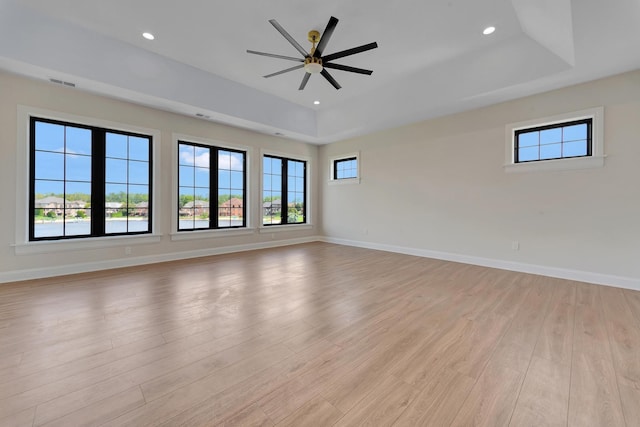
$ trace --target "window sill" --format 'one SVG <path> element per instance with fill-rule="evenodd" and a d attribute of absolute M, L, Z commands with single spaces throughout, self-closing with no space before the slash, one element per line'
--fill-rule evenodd
<path fill-rule="evenodd" d="M 604 166 L 604 160 L 606 156 L 591 156 L 589 157 L 558 159 L 521 163 L 517 163 L 504 165 L 505 172 L 510 173 L 530 172 L 541 171 L 556 171 L 575 170 L 596 168 Z"/>
<path fill-rule="evenodd" d="M 162 235 L 158 234 L 148 234 L 144 235 L 118 236 L 112 236 L 88 238 L 83 238 L 75 240 L 55 240 L 27 242 L 13 245 L 15 250 L 16 255 L 49 253 L 61 251 L 72 251 L 126 246 L 133 245 L 156 243 L 161 241 Z"/>
<path fill-rule="evenodd" d="M 255 228 L 240 228 L 238 229 L 230 229 L 200 230 L 176 232 L 171 233 L 171 241 L 178 241 L 191 240 L 228 237 L 233 237 L 237 236 L 250 235 L 255 233 Z"/>
<path fill-rule="evenodd" d="M 266 233 L 281 232 L 288 231 L 303 230 L 312 229 L 314 225 L 308 224 L 291 224 L 289 225 L 281 225 L 261 226 L 259 229 L 259 233 L 263 234 Z"/>
<path fill-rule="evenodd" d="M 345 179 L 333 179 L 328 181 L 329 186 L 330 185 L 335 185 L 356 184 L 360 184 L 360 178 L 349 178 Z"/>

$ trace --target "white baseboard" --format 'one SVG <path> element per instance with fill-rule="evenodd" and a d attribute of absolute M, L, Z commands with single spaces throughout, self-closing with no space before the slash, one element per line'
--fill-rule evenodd
<path fill-rule="evenodd" d="M 640 279 L 583 271 L 493 259 L 431 250 L 328 237 L 318 236 L 222 247 L 157 255 L 137 257 L 130 257 L 105 261 L 12 271 L 0 273 L 0 283 L 19 281 L 118 268 L 157 263 L 185 259 L 286 246 L 319 241 L 347 246 L 351 246 L 443 260 L 546 276 L 616 287 L 640 291 Z"/>
<path fill-rule="evenodd" d="M 416 256 L 463 263 L 545 276 L 629 289 L 640 291 L 640 279 L 583 271 L 508 261 L 437 251 L 376 243 L 327 237 L 326 237 L 319 239 L 324 242 L 404 254 Z"/>
<path fill-rule="evenodd" d="M 127 267 L 193 258 L 270 248 L 320 241 L 321 237 L 315 236 L 309 237 L 239 245 L 220 247 L 147 256 L 122 258 L 118 259 L 86 263 L 65 265 L 54 267 L 28 269 L 5 272 L 0 273 L 0 283 L 12 282 L 58 276 Z"/>

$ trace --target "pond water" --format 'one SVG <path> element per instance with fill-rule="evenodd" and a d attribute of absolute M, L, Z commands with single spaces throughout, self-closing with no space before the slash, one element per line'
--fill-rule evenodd
<path fill-rule="evenodd" d="M 43 237 L 52 237 L 65 235 L 68 236 L 81 236 L 90 234 L 90 221 L 79 221 L 71 220 L 64 224 L 61 222 L 52 222 L 36 223 L 34 231 L 36 238 Z M 134 220 L 130 221 L 122 220 L 110 220 L 106 222 L 106 233 L 145 232 L 148 228 L 148 220 Z M 187 220 L 179 220 L 179 228 L 208 228 L 208 221 L 204 220 Z M 222 220 L 221 225 L 228 226 L 242 226 L 242 220 L 233 220 Z"/>

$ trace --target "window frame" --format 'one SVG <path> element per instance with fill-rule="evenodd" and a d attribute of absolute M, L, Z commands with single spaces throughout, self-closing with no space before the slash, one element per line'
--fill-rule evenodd
<path fill-rule="evenodd" d="M 253 204 L 251 200 L 252 191 L 251 186 L 253 152 L 251 147 L 240 144 L 193 135 L 180 133 L 172 133 L 172 157 L 171 161 L 172 165 L 171 190 L 171 224 L 170 239 L 173 241 L 193 240 L 248 235 L 255 233 L 254 220 Z M 178 223 L 179 217 L 178 213 L 179 199 L 178 194 L 179 190 L 178 183 L 179 141 L 184 141 L 212 147 L 216 147 L 223 150 L 240 151 L 245 152 L 245 201 L 244 205 L 245 213 L 245 227 L 229 228 L 221 228 L 213 229 L 207 228 L 191 230 L 178 230 Z"/>
<path fill-rule="evenodd" d="M 548 117 L 509 124 L 505 126 L 505 163 L 504 167 L 506 172 L 523 172 L 553 170 L 569 170 L 593 168 L 604 166 L 604 121 L 604 107 L 597 107 Z M 517 143 L 517 135 L 531 131 L 541 130 L 565 126 L 591 119 L 591 146 L 590 155 L 573 157 L 567 157 L 518 162 L 516 157 Z"/>
<path fill-rule="evenodd" d="M 259 198 L 259 222 L 258 229 L 260 233 L 275 233 L 285 231 L 308 229 L 313 229 L 313 201 L 311 191 L 311 182 L 313 178 L 313 168 L 312 159 L 307 156 L 261 149 L 259 163 L 260 182 L 259 189 L 260 193 Z M 263 210 L 264 184 L 264 157 L 267 156 L 305 162 L 305 223 L 272 224 L 263 224 Z"/>
<path fill-rule="evenodd" d="M 217 230 L 228 230 L 247 229 L 247 154 L 246 150 L 227 147 L 222 147 L 205 143 L 188 141 L 183 138 L 177 140 L 176 149 L 179 151 L 181 144 L 189 145 L 196 147 L 206 148 L 210 150 L 209 175 L 209 227 L 205 228 L 180 228 L 179 224 L 180 218 L 178 211 L 177 220 L 175 224 L 177 233 Z M 219 189 L 218 174 L 219 170 L 218 157 L 220 151 L 227 151 L 243 154 L 243 207 L 242 205 L 243 214 L 242 225 L 236 226 L 220 227 L 218 221 L 218 216 L 216 213 L 215 220 L 212 214 L 213 210 L 218 211 L 217 201 L 219 197 Z M 177 173 L 176 177 L 177 183 L 176 189 L 178 203 L 173 207 L 179 211 L 180 182 L 179 161 L 179 153 L 177 156 Z M 212 200 L 215 200 L 215 207 L 212 206 Z M 212 194 L 215 190 L 215 196 Z"/>
<path fill-rule="evenodd" d="M 148 128 L 91 117 L 83 116 L 19 104 L 17 108 L 16 170 L 15 237 L 12 246 L 16 255 L 40 254 L 55 251 L 70 251 L 119 247 L 160 242 L 162 235 L 159 231 L 158 226 L 162 216 L 158 209 L 160 202 L 160 185 L 157 178 L 157 167 L 151 167 L 150 196 L 151 201 L 149 208 L 153 214 L 150 218 L 151 232 L 131 234 L 110 234 L 99 236 L 84 236 L 80 238 L 68 238 L 29 241 L 30 213 L 31 205 L 30 201 L 31 153 L 31 117 L 68 123 L 73 126 L 102 128 L 111 131 L 151 136 L 150 165 L 159 165 L 161 161 L 159 146 L 161 146 L 161 132 L 156 129 Z"/>
<path fill-rule="evenodd" d="M 358 184 L 361 182 L 361 161 L 359 152 L 355 152 L 334 156 L 329 159 L 328 172 L 329 180 L 328 179 L 329 185 Z M 336 166 L 338 162 L 348 160 L 353 160 L 354 158 L 357 162 L 356 173 L 356 177 L 348 178 L 336 178 Z"/>
<path fill-rule="evenodd" d="M 146 231 L 107 232 L 106 215 L 106 187 L 108 183 L 106 173 L 108 156 L 106 152 L 107 134 L 113 134 L 148 139 L 149 157 L 147 161 L 149 165 L 147 178 L 149 204 L 153 202 L 153 137 L 148 135 L 71 122 L 31 116 L 29 120 L 29 210 L 28 214 L 29 230 L 29 242 L 57 240 L 69 240 L 116 236 L 125 236 L 148 234 L 153 233 L 153 209 L 147 208 L 148 227 Z M 34 167 L 36 163 L 36 137 L 35 130 L 38 123 L 44 123 L 87 130 L 91 130 L 91 196 L 90 233 L 82 235 L 67 235 L 35 237 L 35 225 L 36 179 Z M 127 229 L 129 225 L 129 216 L 128 211 L 133 208 L 127 205 Z M 66 186 L 67 182 L 75 182 L 65 178 L 62 182 Z M 120 160 L 132 161 L 128 157 Z M 123 184 L 129 187 L 128 175 L 127 182 Z M 129 193 L 127 188 L 127 198 Z M 62 210 L 66 210 L 66 205 Z"/>

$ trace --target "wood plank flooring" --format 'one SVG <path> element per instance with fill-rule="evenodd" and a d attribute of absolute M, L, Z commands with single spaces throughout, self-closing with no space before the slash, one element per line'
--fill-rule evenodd
<path fill-rule="evenodd" d="M 0 426 L 250 426 L 350 426 L 354 425 L 439 426 L 640 426 L 640 292 L 325 243 L 314 243 L 281 248 L 0 285 Z"/>

